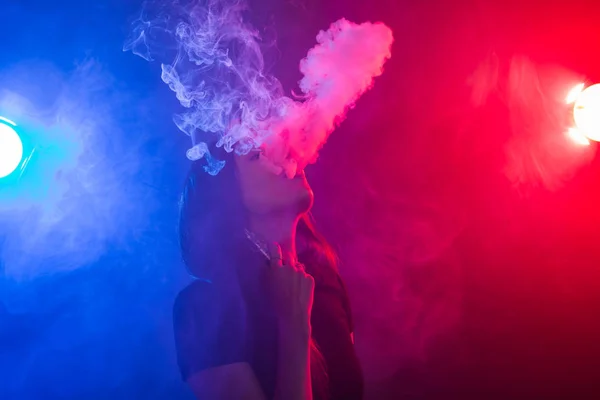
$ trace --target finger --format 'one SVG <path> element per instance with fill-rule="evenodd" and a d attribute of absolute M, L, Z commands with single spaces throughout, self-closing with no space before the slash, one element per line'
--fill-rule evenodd
<path fill-rule="evenodd" d="M 314 277 L 311 275 L 303 271 L 302 270 L 303 277 L 305 282 L 306 282 L 311 285 L 314 285 Z"/>
<path fill-rule="evenodd" d="M 281 267 L 283 264 L 283 258 L 281 248 L 278 243 L 270 243 L 268 247 L 270 258 L 270 262 L 271 266 L 276 267 Z"/>
<path fill-rule="evenodd" d="M 312 306 L 314 299 L 314 285 L 315 285 L 313 277 L 309 275 L 303 279 L 302 280 L 302 290 L 301 292 L 304 298 L 309 304 L 312 308 Z"/>
<path fill-rule="evenodd" d="M 285 252 L 287 253 L 283 254 L 283 263 L 284 265 L 292 267 L 294 270 L 295 268 L 295 264 L 296 264 L 292 256 L 289 252 Z"/>
<path fill-rule="evenodd" d="M 314 292 L 315 284 L 314 278 L 310 275 L 309 274 L 305 274 L 303 281 L 306 288 L 307 288 L 308 292 L 312 294 Z"/>

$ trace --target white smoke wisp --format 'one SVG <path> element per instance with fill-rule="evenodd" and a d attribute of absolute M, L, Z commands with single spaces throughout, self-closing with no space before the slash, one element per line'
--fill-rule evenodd
<path fill-rule="evenodd" d="M 384 63 L 391 57 L 392 29 L 381 23 L 369 23 L 357 24 L 341 19 L 317 35 L 317 44 L 299 64 L 304 77 L 300 82 L 301 94 L 293 98 L 285 96 L 280 81 L 265 70 L 261 40 L 258 31 L 244 21 L 247 4 L 242 0 L 210 0 L 203 1 L 146 3 L 145 11 L 135 24 L 132 36 L 123 47 L 149 61 L 159 58 L 162 63 L 162 79 L 175 93 L 185 111 L 174 118 L 177 127 L 192 138 L 193 147 L 187 153 L 188 158 L 195 160 L 204 157 L 207 162 L 206 171 L 214 175 L 224 166 L 223 162 L 212 158 L 208 144 L 223 147 L 226 151 L 244 155 L 254 149 L 261 149 L 264 161 L 277 173 L 285 173 L 292 178 L 298 170 L 317 160 L 318 153 L 331 133 L 362 94 L 372 87 L 374 78 L 382 75 Z"/>

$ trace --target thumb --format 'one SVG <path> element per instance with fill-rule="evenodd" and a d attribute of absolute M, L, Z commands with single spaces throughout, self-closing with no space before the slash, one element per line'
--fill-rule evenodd
<path fill-rule="evenodd" d="M 268 245 L 268 249 L 270 258 L 270 265 L 273 267 L 280 267 L 284 264 L 282 262 L 283 258 L 281 248 L 278 243 L 271 243 Z"/>

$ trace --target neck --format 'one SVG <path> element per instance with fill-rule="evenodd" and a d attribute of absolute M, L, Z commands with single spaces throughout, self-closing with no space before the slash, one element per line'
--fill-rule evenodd
<path fill-rule="evenodd" d="M 281 248 L 284 260 L 297 261 L 296 244 L 296 231 L 299 219 L 299 215 L 289 214 L 277 214 L 269 215 L 250 215 L 249 227 L 251 231 L 269 243 L 277 243 Z"/>

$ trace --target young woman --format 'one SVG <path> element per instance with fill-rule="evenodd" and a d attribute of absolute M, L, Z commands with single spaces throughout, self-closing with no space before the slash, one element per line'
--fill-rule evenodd
<path fill-rule="evenodd" d="M 179 366 L 183 377 L 198 399 L 298 400 L 315 399 L 361 399 L 363 390 L 362 372 L 354 349 L 352 319 L 346 290 L 336 268 L 336 259 L 328 243 L 316 232 L 308 214 L 313 202 L 313 194 L 303 172 L 290 180 L 283 174 L 277 175 L 263 162 L 261 152 L 256 150 L 245 156 L 222 154 L 217 156 L 227 160 L 226 166 L 216 177 L 206 174 L 203 159 L 193 163 L 182 197 L 180 221 L 180 238 L 183 259 L 190 273 L 197 279 L 179 293 L 174 306 L 174 326 Z"/>

